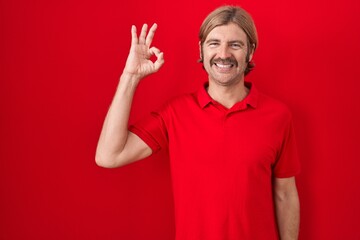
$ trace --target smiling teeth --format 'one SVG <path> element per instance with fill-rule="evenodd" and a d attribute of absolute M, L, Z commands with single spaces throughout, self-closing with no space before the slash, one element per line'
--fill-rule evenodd
<path fill-rule="evenodd" d="M 220 68 L 229 68 L 233 65 L 229 64 L 231 65 L 226 65 L 218 64 L 217 62 L 216 66 Z"/>

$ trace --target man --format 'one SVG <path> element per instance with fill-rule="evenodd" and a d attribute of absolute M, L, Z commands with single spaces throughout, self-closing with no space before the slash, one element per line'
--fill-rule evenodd
<path fill-rule="evenodd" d="M 244 76 L 255 66 L 251 61 L 258 42 L 255 26 L 249 14 L 239 7 L 223 6 L 210 13 L 201 26 L 199 44 L 201 60 L 208 75 L 208 81 L 198 92 L 178 97 L 166 104 L 160 109 L 128 129 L 128 121 L 133 95 L 141 79 L 159 70 L 164 62 L 163 52 L 151 45 L 157 25 L 153 25 L 147 34 L 147 25 L 143 25 L 139 38 L 134 25 L 131 30 L 132 40 L 130 52 L 116 93 L 105 120 L 97 148 L 96 161 L 98 165 L 105 167 L 119 167 L 144 158 L 163 148 L 169 148 L 174 195 L 176 224 L 176 240 L 185 240 L 282 239 L 297 239 L 299 226 L 299 202 L 294 177 L 299 171 L 299 164 L 296 151 L 291 115 L 284 105 L 258 92 L 252 83 L 245 82 Z M 154 54 L 157 58 L 155 62 L 149 60 Z"/>

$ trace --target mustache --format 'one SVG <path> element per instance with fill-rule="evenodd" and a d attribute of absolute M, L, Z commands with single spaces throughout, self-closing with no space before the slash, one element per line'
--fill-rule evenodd
<path fill-rule="evenodd" d="M 210 64 L 212 65 L 216 63 L 220 64 L 224 64 L 224 65 L 228 64 L 232 64 L 236 66 L 238 66 L 238 62 L 233 58 L 229 57 L 229 58 L 222 59 L 222 58 L 211 59 Z"/>

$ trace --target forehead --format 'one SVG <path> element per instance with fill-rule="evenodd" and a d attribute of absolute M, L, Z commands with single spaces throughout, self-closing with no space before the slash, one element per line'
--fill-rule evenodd
<path fill-rule="evenodd" d="M 214 39 L 222 41 L 241 41 L 246 42 L 247 38 L 246 34 L 237 24 L 233 23 L 229 23 L 229 24 L 216 27 L 212 30 L 211 30 L 207 36 L 205 41 L 209 40 L 210 39 Z"/>

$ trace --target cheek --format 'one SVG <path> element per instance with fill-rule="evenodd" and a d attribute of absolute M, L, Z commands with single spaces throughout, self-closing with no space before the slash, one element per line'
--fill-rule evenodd
<path fill-rule="evenodd" d="M 207 53 L 204 53 L 203 58 L 203 63 L 210 66 L 211 65 L 211 61 L 215 58 L 216 58 L 216 53 L 209 52 L 205 52 Z"/>
<path fill-rule="evenodd" d="M 211 66 L 210 61 L 211 63 L 211 58 L 208 57 L 210 56 L 203 56 L 203 67 L 206 71 L 206 72 L 210 73 L 208 72 L 211 71 Z"/>
<path fill-rule="evenodd" d="M 210 55 L 209 57 L 209 55 L 205 53 L 205 55 L 203 52 L 203 59 L 202 57 L 203 61 L 203 64 L 206 65 L 210 65 L 211 57 Z"/>
<path fill-rule="evenodd" d="M 204 59 L 209 59 L 207 60 L 211 59 L 211 58 L 215 53 L 215 51 L 211 49 L 207 48 L 203 48 L 202 51 L 202 55 Z"/>
<path fill-rule="evenodd" d="M 236 60 L 238 61 L 239 65 L 243 65 L 243 64 L 247 63 L 247 54 L 245 51 L 240 54 L 241 55 L 236 56 Z"/>

